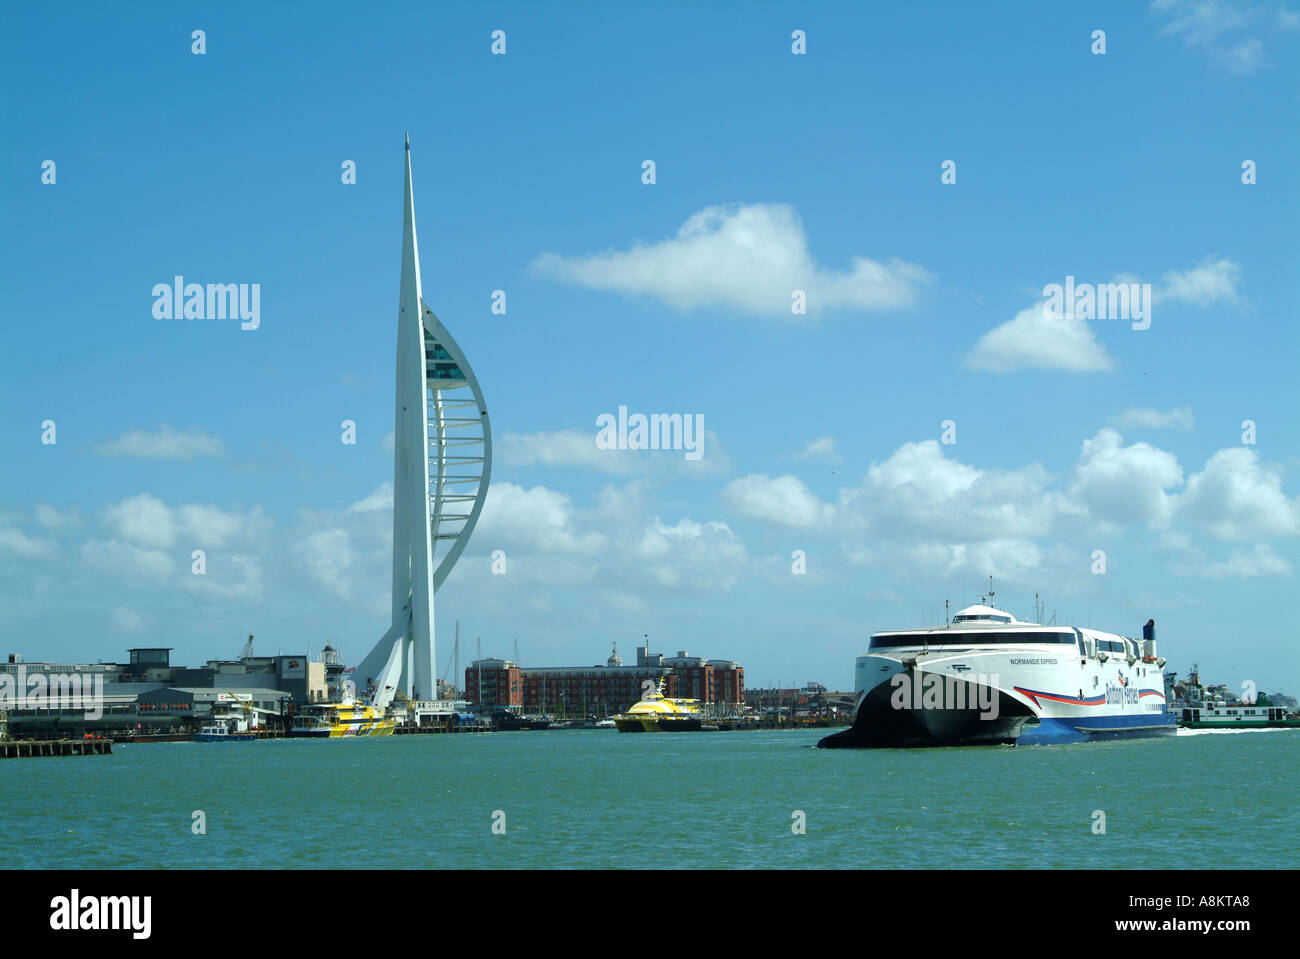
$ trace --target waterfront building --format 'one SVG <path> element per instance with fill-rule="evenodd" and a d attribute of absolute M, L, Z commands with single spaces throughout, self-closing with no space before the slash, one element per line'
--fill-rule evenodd
<path fill-rule="evenodd" d="M 473 661 L 466 671 L 466 695 L 471 701 L 482 707 L 495 707 L 518 711 L 523 705 L 521 676 L 518 664 L 513 661 L 498 659 L 484 659 Z"/>
<path fill-rule="evenodd" d="M 691 657 L 686 650 L 682 650 L 674 657 L 664 657 L 661 662 L 670 669 L 665 688 L 665 695 L 671 698 L 683 698 L 696 699 L 703 703 L 718 703 L 738 705 L 744 702 L 744 670 L 737 662 L 723 659 L 706 660 L 701 657 Z"/>
<path fill-rule="evenodd" d="M 744 669 L 731 660 L 704 660 L 681 651 L 676 658 L 651 653 L 644 647 L 637 648 L 637 665 L 625 665 L 615 646 L 606 663 L 583 667 L 520 667 L 515 661 L 496 659 L 476 660 L 466 671 L 465 695 L 478 705 L 505 708 L 531 715 L 546 713 L 571 717 L 611 714 L 627 710 L 648 692 L 657 691 L 662 680 L 667 696 L 698 699 L 703 703 L 741 704 L 744 700 Z"/>
<path fill-rule="evenodd" d="M 52 734 L 80 735 L 86 731 L 107 732 L 148 728 L 156 732 L 167 731 L 208 715 L 210 703 L 223 693 L 238 694 L 243 700 L 251 696 L 257 708 L 269 713 L 279 712 L 288 704 L 300 706 L 326 699 L 326 664 L 301 654 L 255 657 L 248 654 L 236 660 L 210 660 L 202 667 L 173 666 L 170 662 L 170 647 L 130 648 L 127 663 L 79 663 L 25 662 L 20 654 L 10 654 L 0 668 L 12 701 L 0 704 L 11 711 L 11 726 L 15 735 Z"/>
<path fill-rule="evenodd" d="M 640 700 L 647 691 L 653 692 L 670 671 L 668 667 L 614 666 L 595 665 L 587 667 L 546 667 L 521 670 L 523 682 L 523 711 L 530 714 L 539 713 L 555 714 L 568 717 L 595 715 L 604 716 L 623 711 Z"/>
<path fill-rule="evenodd" d="M 209 687 L 166 687 L 141 694 L 137 697 L 138 713 L 152 717 L 175 716 L 186 718 L 202 718 L 210 715 L 214 704 L 235 698 L 266 714 L 277 715 L 286 710 L 291 700 L 282 690 L 272 688 L 238 687 L 217 688 Z"/>

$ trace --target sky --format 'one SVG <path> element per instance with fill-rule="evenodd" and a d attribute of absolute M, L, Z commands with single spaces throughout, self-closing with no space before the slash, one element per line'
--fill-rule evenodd
<path fill-rule="evenodd" d="M 463 669 L 476 650 L 535 666 L 590 665 L 638 646 L 741 661 L 749 687 L 817 682 L 845 690 L 871 632 L 934 623 L 993 588 L 1000 608 L 1045 619 L 1135 636 L 1154 617 L 1167 670 L 1300 693 L 1294 598 L 1300 554 L 1296 137 L 1300 12 L 1281 3 L 1160 0 L 1072 9 L 1044 4 L 170 4 L 13 6 L 1 37 L 0 252 L 0 649 L 34 661 L 122 661 L 129 646 L 170 646 L 178 664 L 234 657 L 252 632 L 257 653 L 317 651 L 328 639 L 355 664 L 389 626 L 394 360 L 402 220 L 403 134 L 410 133 L 424 297 L 466 352 L 491 410 L 495 461 L 480 524 L 437 598 L 438 674 L 448 676 L 457 621 Z M 620 410 L 703 418 L 702 452 L 600 449 L 597 419 Z M 184 282 L 258 285 L 257 319 L 157 317 L 155 288 Z M 1048 286 L 1136 290 L 1133 302 L 1051 309 Z"/>

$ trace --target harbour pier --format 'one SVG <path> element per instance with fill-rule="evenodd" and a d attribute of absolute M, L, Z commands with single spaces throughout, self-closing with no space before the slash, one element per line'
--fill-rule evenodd
<path fill-rule="evenodd" d="M 113 739 L 85 739 L 75 740 L 66 739 L 62 740 L 0 740 L 0 758 L 23 758 L 65 756 L 107 755 L 112 753 Z"/>

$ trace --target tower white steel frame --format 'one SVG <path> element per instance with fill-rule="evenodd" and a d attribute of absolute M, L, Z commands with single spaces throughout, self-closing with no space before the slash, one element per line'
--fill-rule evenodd
<path fill-rule="evenodd" d="M 387 706 L 399 688 L 413 701 L 437 700 L 434 606 L 435 594 L 460 556 L 476 524 L 487 493 L 491 467 L 491 437 L 488 415 L 480 387 L 461 349 L 423 299 L 415 223 L 409 138 L 406 142 L 404 221 L 397 349 L 394 455 L 392 621 L 390 628 L 357 667 L 353 680 L 376 706 Z"/>

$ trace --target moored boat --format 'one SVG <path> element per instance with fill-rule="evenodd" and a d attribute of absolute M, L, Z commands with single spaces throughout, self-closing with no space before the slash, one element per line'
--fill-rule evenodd
<path fill-rule="evenodd" d="M 228 742 L 257 740 L 257 714 L 250 697 L 225 693 L 221 693 L 213 705 L 212 713 L 208 721 L 201 726 L 192 738 L 197 742 Z"/>
<path fill-rule="evenodd" d="M 395 727 L 394 720 L 385 717 L 385 710 L 371 705 L 352 703 L 311 704 L 302 708 L 297 715 L 289 733 L 290 737 L 311 738 L 343 738 L 392 735 Z"/>
<path fill-rule="evenodd" d="M 241 719 L 231 717 L 213 719 L 201 726 L 198 732 L 193 737 L 195 742 L 219 742 L 252 741 L 258 738 L 256 732 L 249 729 L 246 722 Z"/>
<path fill-rule="evenodd" d="M 492 715 L 492 720 L 498 731 L 525 731 L 550 729 L 554 727 L 555 721 L 550 717 L 543 715 L 527 716 L 508 710 L 503 709 L 495 711 Z"/>

